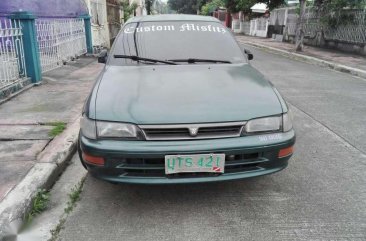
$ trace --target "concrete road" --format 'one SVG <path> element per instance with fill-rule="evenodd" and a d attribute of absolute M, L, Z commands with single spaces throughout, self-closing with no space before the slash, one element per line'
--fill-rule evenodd
<path fill-rule="evenodd" d="M 70 241 L 87 240 L 259 240 L 366 240 L 366 124 L 366 81 L 344 74 L 288 59 L 252 48 L 255 58 L 252 64 L 274 83 L 291 105 L 294 115 L 294 125 L 298 136 L 295 153 L 287 169 L 273 175 L 233 182 L 193 185 L 165 186 L 149 186 L 115 185 L 99 181 L 89 176 L 87 177 L 81 199 L 73 213 L 68 218 L 60 235 L 60 240 Z"/>

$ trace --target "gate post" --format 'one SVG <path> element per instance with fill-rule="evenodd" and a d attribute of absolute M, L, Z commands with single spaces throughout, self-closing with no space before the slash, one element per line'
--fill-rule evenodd
<path fill-rule="evenodd" d="M 19 12 L 14 12 L 8 17 L 13 20 L 19 20 L 21 28 L 22 28 L 23 40 L 24 57 L 27 73 L 27 74 L 31 79 L 33 83 L 40 82 L 42 77 L 41 70 L 41 65 L 40 60 L 39 49 L 37 41 L 37 34 L 35 24 L 36 15 L 35 17 L 31 12 L 21 11 Z"/>
<path fill-rule="evenodd" d="M 258 22 L 257 24 L 258 19 L 255 19 L 255 20 L 254 24 L 255 22 L 254 27 L 254 32 L 253 36 L 257 36 L 257 32 Z"/>
<path fill-rule="evenodd" d="M 84 21 L 85 32 L 86 40 L 87 52 L 88 54 L 92 54 L 93 52 L 92 35 L 91 26 L 91 16 L 88 14 L 84 14 L 86 15 L 81 15 L 80 18 L 82 18 Z"/>

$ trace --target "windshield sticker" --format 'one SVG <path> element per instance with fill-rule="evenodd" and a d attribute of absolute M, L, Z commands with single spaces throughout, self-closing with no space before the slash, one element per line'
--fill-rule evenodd
<path fill-rule="evenodd" d="M 185 23 L 187 24 L 183 24 L 177 28 L 173 25 L 155 25 L 139 27 L 128 27 L 124 29 L 124 33 L 129 34 L 136 32 L 138 33 L 145 32 L 152 32 L 171 31 L 176 31 L 185 32 L 189 31 L 206 32 L 210 32 L 225 33 L 228 31 L 223 27 L 214 26 L 210 25 L 205 25 L 191 24 Z"/>

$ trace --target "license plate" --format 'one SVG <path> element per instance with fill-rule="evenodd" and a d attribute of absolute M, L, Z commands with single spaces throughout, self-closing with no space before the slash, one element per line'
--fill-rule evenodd
<path fill-rule="evenodd" d="M 195 155 L 165 155 L 165 174 L 186 173 L 204 172 L 211 173 L 224 173 L 225 159 L 225 154 L 199 154 Z"/>

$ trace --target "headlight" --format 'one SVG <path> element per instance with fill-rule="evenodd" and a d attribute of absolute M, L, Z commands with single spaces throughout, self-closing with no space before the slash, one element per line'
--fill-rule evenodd
<path fill-rule="evenodd" d="M 281 116 L 269 117 L 254 119 L 247 122 L 244 129 L 246 133 L 268 132 L 281 131 L 285 132 L 289 131 L 293 128 L 292 121 L 292 115 L 290 111 L 289 111 Z"/>
<path fill-rule="evenodd" d="M 289 131 L 293 128 L 292 121 L 292 115 L 290 111 L 290 109 L 287 113 L 283 114 L 283 131 L 285 132 Z"/>
<path fill-rule="evenodd" d="M 245 130 L 247 133 L 264 132 L 275 131 L 279 131 L 281 128 L 282 120 L 282 116 L 277 116 L 273 117 L 268 117 L 255 119 L 248 121 L 246 125 L 245 126 Z"/>
<path fill-rule="evenodd" d="M 115 138 L 136 139 L 143 139 L 143 135 L 141 130 L 136 126 L 132 124 L 112 122 L 98 121 L 93 120 L 83 116 L 80 123 L 82 135 L 90 139 L 97 139 L 97 137 L 106 138 Z"/>
<path fill-rule="evenodd" d="M 82 135 L 90 139 L 96 139 L 96 124 L 95 120 L 92 120 L 84 116 L 81 119 L 80 125 L 81 129 Z"/>
<path fill-rule="evenodd" d="M 124 123 L 111 122 L 97 121 L 97 133 L 98 137 L 107 138 L 118 138 L 137 139 L 141 139 L 142 135 L 141 131 L 140 130 L 136 125 Z"/>

